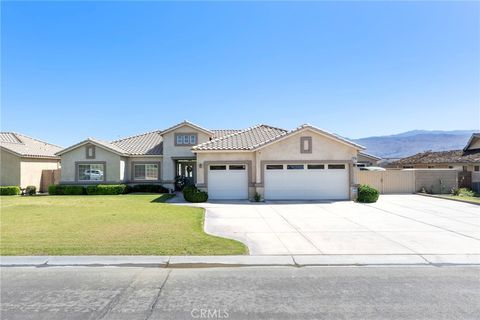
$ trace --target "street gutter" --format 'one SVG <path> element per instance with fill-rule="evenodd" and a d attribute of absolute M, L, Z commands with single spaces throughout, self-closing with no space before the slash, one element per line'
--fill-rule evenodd
<path fill-rule="evenodd" d="M 163 268 L 203 268 L 226 267 L 298 267 L 321 266 L 437 266 L 460 265 L 480 265 L 480 254 L 422 254 L 400 255 L 394 254 L 388 255 L 381 254 L 377 255 L 274 255 L 252 256 L 0 256 L 0 267 L 76 267 L 80 266 L 89 267 L 140 267 Z"/>

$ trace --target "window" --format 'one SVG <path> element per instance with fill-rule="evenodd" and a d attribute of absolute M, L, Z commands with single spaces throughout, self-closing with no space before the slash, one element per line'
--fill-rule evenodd
<path fill-rule="evenodd" d="M 436 167 L 432 165 L 429 165 L 428 167 L 429 169 L 434 168 Z"/>
<path fill-rule="evenodd" d="M 480 172 L 480 166 L 474 166 L 474 171 L 478 172 L 479 170 Z"/>
<path fill-rule="evenodd" d="M 269 170 L 283 170 L 283 165 L 266 165 L 266 169 Z"/>
<path fill-rule="evenodd" d="M 210 170 L 226 170 L 226 165 L 211 165 L 210 168 Z"/>
<path fill-rule="evenodd" d="M 310 170 L 324 169 L 325 167 L 325 165 L 321 164 L 310 164 L 306 167 Z"/>
<path fill-rule="evenodd" d="M 408 169 L 415 168 L 411 165 L 404 165 L 403 167 L 404 169 Z"/>
<path fill-rule="evenodd" d="M 133 174 L 134 173 L 133 179 L 136 180 L 158 180 L 159 172 L 159 168 L 158 164 L 134 164 Z"/>
<path fill-rule="evenodd" d="M 302 170 L 304 169 L 304 165 L 287 165 L 287 169 L 290 170 Z"/>
<path fill-rule="evenodd" d="M 245 165 L 230 165 L 229 168 L 231 170 L 245 170 Z"/>
<path fill-rule="evenodd" d="M 197 144 L 197 135 L 195 134 L 189 133 L 187 134 L 175 134 L 175 144 L 178 145 L 188 146 L 192 146 Z"/>
<path fill-rule="evenodd" d="M 345 169 L 345 165 L 343 164 L 329 164 L 328 167 L 328 169 Z"/>
<path fill-rule="evenodd" d="M 105 181 L 105 174 L 104 176 L 105 169 L 105 165 L 101 163 L 81 163 L 83 164 L 78 164 L 78 181 Z"/>

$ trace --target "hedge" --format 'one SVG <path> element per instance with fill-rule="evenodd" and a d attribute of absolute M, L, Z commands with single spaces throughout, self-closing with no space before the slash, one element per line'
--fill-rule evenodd
<path fill-rule="evenodd" d="M 50 185 L 48 189 L 49 194 L 52 195 L 81 195 L 86 194 L 85 188 L 84 186 L 74 185 Z"/>
<path fill-rule="evenodd" d="M 21 191 L 19 187 L 17 186 L 0 186 L 0 195 L 19 195 Z"/>
<path fill-rule="evenodd" d="M 358 189 L 358 194 L 357 201 L 363 203 L 373 203 L 377 201 L 379 197 L 379 193 L 378 190 L 367 185 L 361 185 Z"/>
<path fill-rule="evenodd" d="M 135 192 L 156 193 L 168 193 L 169 191 L 168 189 L 160 185 L 150 184 L 136 184 L 138 185 L 133 185 L 129 186 L 127 191 L 128 193 Z"/>
<path fill-rule="evenodd" d="M 208 194 L 205 192 L 201 191 L 194 186 L 186 186 L 183 190 L 183 195 L 186 201 L 191 202 L 197 203 L 200 202 L 206 202 L 208 199 Z"/>
<path fill-rule="evenodd" d="M 115 195 L 122 194 L 126 193 L 127 187 L 125 184 L 120 184 L 116 185 L 97 185 L 87 186 L 86 191 L 87 195 Z"/>

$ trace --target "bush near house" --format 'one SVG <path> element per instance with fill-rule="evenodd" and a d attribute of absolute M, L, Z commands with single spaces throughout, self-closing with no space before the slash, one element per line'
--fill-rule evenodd
<path fill-rule="evenodd" d="M 81 195 L 86 194 L 86 192 L 85 187 L 77 185 L 50 185 L 48 189 L 49 194 L 52 195 Z"/>
<path fill-rule="evenodd" d="M 168 189 L 160 185 L 150 184 L 140 184 L 136 185 L 132 185 L 128 186 L 127 191 L 127 193 L 137 192 L 152 193 L 168 193 L 169 191 Z"/>
<path fill-rule="evenodd" d="M 452 194 L 455 196 L 468 197 L 473 197 L 475 196 L 475 192 L 467 188 L 458 188 L 460 189 L 456 189 L 452 190 Z"/>
<path fill-rule="evenodd" d="M 35 195 L 36 193 L 36 187 L 31 185 L 29 186 L 27 186 L 25 190 L 26 195 Z"/>
<path fill-rule="evenodd" d="M 0 186 L 0 195 L 19 195 L 21 191 L 19 187 L 17 186 Z"/>
<path fill-rule="evenodd" d="M 124 184 L 112 185 L 98 185 L 86 186 L 86 193 L 89 195 L 115 195 L 122 194 L 126 193 L 128 187 Z"/>
<path fill-rule="evenodd" d="M 208 200 L 208 195 L 207 193 L 200 190 L 194 186 L 186 186 L 183 190 L 183 195 L 186 201 L 195 203 L 204 202 Z"/>
<path fill-rule="evenodd" d="M 358 194 L 357 201 L 363 203 L 373 203 L 377 201 L 379 197 L 379 193 L 378 190 L 367 185 L 361 185 L 358 189 Z"/>

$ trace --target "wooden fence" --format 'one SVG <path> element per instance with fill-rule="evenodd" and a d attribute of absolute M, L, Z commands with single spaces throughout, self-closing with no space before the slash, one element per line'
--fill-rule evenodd
<path fill-rule="evenodd" d="M 430 193 L 449 193 L 452 188 L 458 188 L 458 171 L 452 170 L 422 169 L 417 169 L 413 170 L 397 170 L 375 171 L 357 171 L 357 182 L 360 184 L 366 184 L 373 187 L 383 194 L 390 194 L 413 193 L 421 191 L 423 189 Z"/>
<path fill-rule="evenodd" d="M 61 169 L 56 169 L 54 170 L 42 170 L 42 173 L 40 185 L 40 192 L 48 192 L 48 186 L 55 184 L 59 184 L 61 175 Z"/>

